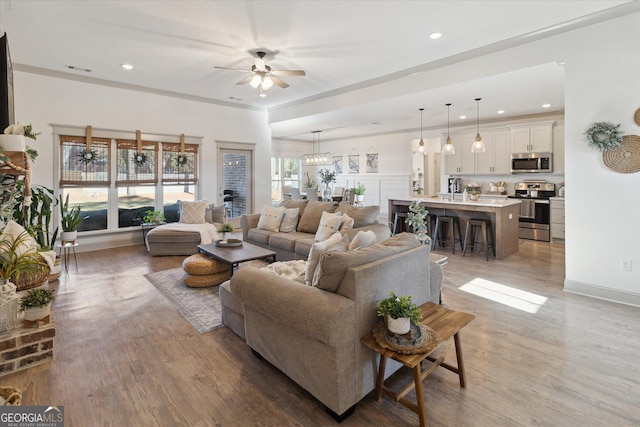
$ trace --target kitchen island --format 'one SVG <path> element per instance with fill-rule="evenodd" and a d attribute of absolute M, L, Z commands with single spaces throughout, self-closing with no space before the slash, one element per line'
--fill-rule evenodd
<path fill-rule="evenodd" d="M 461 230 L 464 238 L 466 224 L 469 219 L 487 219 L 491 221 L 496 254 L 496 259 L 503 259 L 518 251 L 518 225 L 520 210 L 520 201 L 512 199 L 482 199 L 478 201 L 469 201 L 451 200 L 439 198 L 408 198 L 404 199 L 389 199 L 389 217 L 392 222 L 396 212 L 407 212 L 410 204 L 415 200 L 419 200 L 431 214 L 440 215 L 454 215 L 459 218 Z M 404 230 L 406 226 L 403 221 L 398 221 L 398 227 Z"/>

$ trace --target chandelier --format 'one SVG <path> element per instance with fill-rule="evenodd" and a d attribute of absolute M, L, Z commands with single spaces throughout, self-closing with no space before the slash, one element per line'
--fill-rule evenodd
<path fill-rule="evenodd" d="M 332 161 L 332 157 L 331 153 L 327 152 L 320 152 L 320 144 L 319 133 L 323 131 L 317 130 L 312 132 L 312 154 L 303 154 L 303 160 L 306 165 L 329 165 Z"/>

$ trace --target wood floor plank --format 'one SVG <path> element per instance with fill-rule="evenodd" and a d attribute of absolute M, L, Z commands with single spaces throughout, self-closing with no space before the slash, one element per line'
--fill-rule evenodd
<path fill-rule="evenodd" d="M 78 253 L 79 270 L 74 267 L 55 284 L 57 295 L 53 309 L 57 327 L 52 362 L 2 378 L 2 384 L 12 384 L 23 390 L 23 405 L 64 404 L 68 426 L 337 426 L 318 401 L 270 364 L 253 356 L 244 342 L 226 327 L 201 335 L 177 312 L 164 296 L 142 276 L 147 273 L 179 267 L 184 257 L 149 257 L 142 245 L 103 251 Z M 443 301 L 449 308 L 474 314 L 476 319 L 461 331 L 468 386 L 460 389 L 456 374 L 437 368 L 423 383 L 430 426 L 640 426 L 640 414 L 637 409 L 640 384 L 637 356 L 640 352 L 640 309 L 563 292 L 564 270 L 564 245 L 521 240 L 519 252 L 501 261 L 485 260 L 482 254 L 453 255 L 445 249 L 435 251 L 449 257 L 445 270 Z M 377 403 L 371 394 L 358 404 L 355 413 L 341 424 L 345 426 L 417 426 L 417 415 L 386 397 Z M 534 314 L 465 292 L 459 288 L 476 277 L 548 298 Z M 449 363 L 456 362 L 453 342 L 446 342 L 434 355 L 443 354 Z M 402 371 L 393 379 L 397 384 L 411 379 L 411 373 Z M 406 396 L 415 400 L 415 391 Z"/>

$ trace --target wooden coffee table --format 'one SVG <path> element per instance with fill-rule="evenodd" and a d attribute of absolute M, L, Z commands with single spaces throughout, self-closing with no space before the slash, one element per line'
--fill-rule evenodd
<path fill-rule="evenodd" d="M 218 260 L 230 265 L 231 275 L 233 275 L 234 269 L 239 263 L 254 260 L 267 260 L 271 257 L 271 262 L 276 262 L 276 253 L 272 251 L 247 242 L 242 242 L 242 246 L 236 247 L 220 247 L 213 244 L 197 245 L 198 251 Z"/>
<path fill-rule="evenodd" d="M 429 302 L 420 307 L 423 317 L 419 324 L 425 325 L 435 331 L 440 340 L 440 344 L 453 337 L 455 343 L 457 366 L 453 366 L 444 362 L 444 355 L 436 359 L 430 356 L 439 346 L 426 353 L 412 354 L 403 354 L 380 346 L 372 332 L 361 338 L 361 342 L 381 355 L 376 385 L 376 400 L 380 400 L 383 393 L 391 397 L 419 415 L 420 427 L 427 426 L 427 419 L 423 393 L 422 381 L 439 366 L 458 374 L 461 387 L 466 387 L 466 382 L 461 345 L 459 334 L 461 329 L 476 317 L 471 314 L 450 310 L 440 305 Z M 387 357 L 401 363 L 412 370 L 414 374 L 413 382 L 409 383 L 399 392 L 394 391 L 384 385 L 384 376 Z M 409 401 L 403 397 L 415 387 L 417 404 Z M 422 364 L 425 359 L 433 362 L 429 368 L 423 371 Z"/>

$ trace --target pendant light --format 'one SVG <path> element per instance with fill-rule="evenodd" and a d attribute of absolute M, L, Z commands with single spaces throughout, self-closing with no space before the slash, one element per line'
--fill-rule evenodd
<path fill-rule="evenodd" d="M 423 114 L 424 108 L 420 108 L 421 119 L 421 123 L 420 130 L 421 131 L 420 135 L 419 148 L 419 152 L 424 152 L 424 150 L 425 144 L 422 136 L 423 126 Z"/>
<path fill-rule="evenodd" d="M 323 132 L 320 130 L 311 131 L 312 135 L 312 153 L 303 155 L 303 159 L 305 164 L 310 165 L 327 165 L 331 164 L 332 157 L 330 152 L 320 153 L 320 138 L 319 133 Z M 317 145 L 317 151 L 315 150 Z"/>
<path fill-rule="evenodd" d="M 474 143 L 472 145 L 471 149 L 472 153 L 484 153 L 485 151 L 485 146 L 484 142 L 483 142 L 479 132 L 479 102 L 482 98 L 476 98 L 475 100 L 477 103 L 477 132 Z"/>
<path fill-rule="evenodd" d="M 453 144 L 449 135 L 449 114 L 451 103 L 447 103 L 449 104 L 446 104 L 447 108 L 447 137 L 446 142 L 443 147 L 442 152 L 443 155 L 454 155 L 455 153 L 455 148 Z"/>

